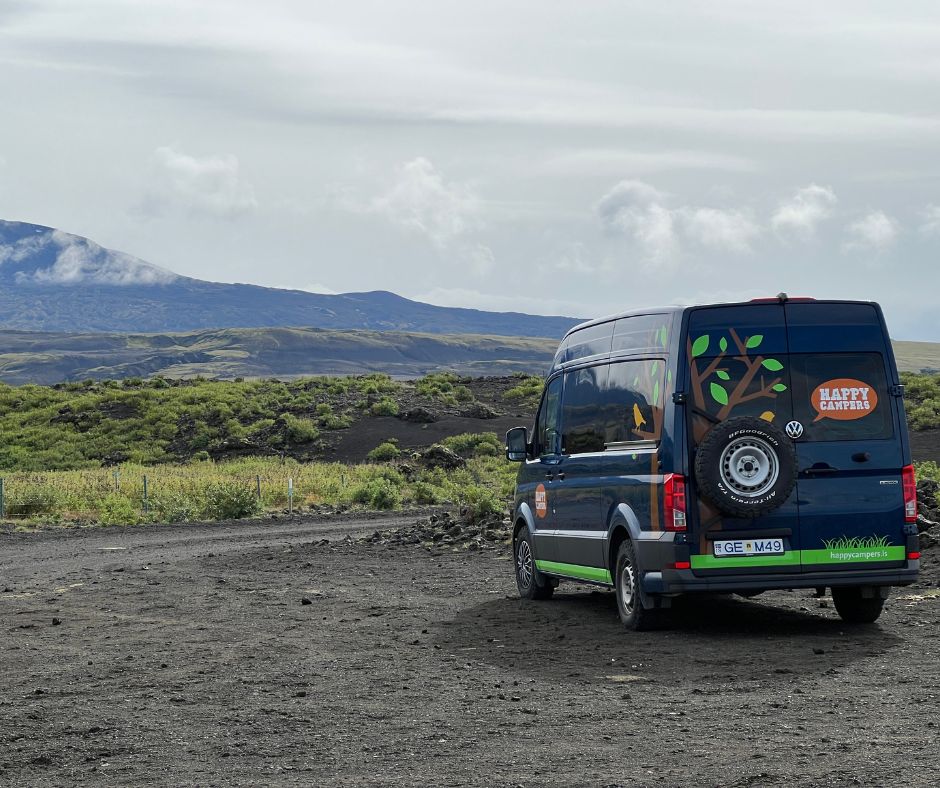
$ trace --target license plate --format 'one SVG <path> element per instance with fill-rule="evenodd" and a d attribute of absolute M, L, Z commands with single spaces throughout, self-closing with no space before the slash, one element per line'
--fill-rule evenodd
<path fill-rule="evenodd" d="M 781 555 L 785 552 L 783 539 L 777 538 L 766 538 L 764 539 L 724 540 L 714 542 L 713 547 L 715 557 L 751 556 L 758 555 Z"/>

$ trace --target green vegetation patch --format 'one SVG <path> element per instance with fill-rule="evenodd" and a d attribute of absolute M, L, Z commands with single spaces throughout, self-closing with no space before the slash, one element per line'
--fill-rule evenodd
<path fill-rule="evenodd" d="M 901 377 L 905 388 L 905 405 L 909 426 L 913 430 L 923 430 L 940 428 L 940 374 L 924 374 L 902 373 Z"/>

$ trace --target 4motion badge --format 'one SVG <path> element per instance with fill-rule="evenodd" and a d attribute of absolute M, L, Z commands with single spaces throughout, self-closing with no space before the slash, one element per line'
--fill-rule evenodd
<path fill-rule="evenodd" d="M 787 423 L 785 429 L 787 434 L 790 438 L 795 440 L 802 436 L 804 430 L 803 425 L 798 421 L 794 420 Z"/>

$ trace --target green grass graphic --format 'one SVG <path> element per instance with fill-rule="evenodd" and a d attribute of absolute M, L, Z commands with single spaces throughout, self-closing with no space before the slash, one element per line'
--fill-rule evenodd
<path fill-rule="evenodd" d="M 855 537 L 848 537 L 844 536 L 838 539 L 823 540 L 825 547 L 831 550 L 858 550 L 890 547 L 887 536 Z"/>

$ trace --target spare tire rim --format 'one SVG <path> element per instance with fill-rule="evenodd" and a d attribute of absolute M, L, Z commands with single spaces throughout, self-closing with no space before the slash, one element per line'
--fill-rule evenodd
<path fill-rule="evenodd" d="M 759 498 L 773 488 L 779 476 L 779 464 L 776 452 L 769 443 L 759 437 L 744 437 L 732 441 L 723 451 L 720 458 L 720 473 L 722 481 L 726 486 L 743 497 L 750 498 Z"/>
<path fill-rule="evenodd" d="M 532 581 L 533 573 L 533 566 L 531 550 L 527 541 L 524 540 L 519 542 L 517 549 L 517 571 L 520 583 L 523 588 L 528 588 Z"/>

